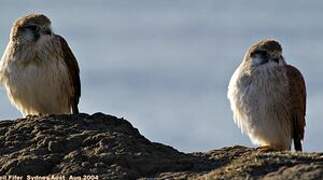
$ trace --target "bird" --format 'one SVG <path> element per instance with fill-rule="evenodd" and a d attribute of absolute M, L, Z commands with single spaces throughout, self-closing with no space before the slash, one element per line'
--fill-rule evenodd
<path fill-rule="evenodd" d="M 81 94 L 80 72 L 77 60 L 67 42 L 62 36 L 56 34 L 52 31 L 50 19 L 46 15 L 37 13 L 31 13 L 17 19 L 12 26 L 8 43 L 0 62 L 0 83 L 4 88 L 11 103 L 25 116 L 34 116 L 56 114 L 75 114 L 79 113 L 78 105 Z"/>
<path fill-rule="evenodd" d="M 232 76 L 229 83 L 227 97 L 229 99 L 234 121 L 244 134 L 248 135 L 253 144 L 257 145 L 259 150 L 264 152 L 271 151 L 290 151 L 293 143 L 295 151 L 303 151 L 302 142 L 304 138 L 306 109 L 306 86 L 304 78 L 300 71 L 295 67 L 288 64 L 283 56 L 281 44 L 277 40 L 271 39 L 265 39 L 256 42 L 247 50 L 241 63 L 235 71 Z"/>

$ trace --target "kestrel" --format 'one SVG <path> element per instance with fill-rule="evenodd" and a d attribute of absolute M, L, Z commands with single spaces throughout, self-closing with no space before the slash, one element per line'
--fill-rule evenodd
<path fill-rule="evenodd" d="M 31 115 L 62 114 L 79 113 L 78 106 L 81 91 L 81 86 L 79 72 L 79 67 L 76 59 L 64 38 L 53 33 L 51 29 L 51 21 L 45 15 L 39 14 L 29 14 L 16 20 L 11 30 L 9 42 L 0 62 L 0 82 L 5 88 L 8 96 L 11 102 L 24 116 Z"/>
<path fill-rule="evenodd" d="M 282 48 L 278 41 L 272 40 L 261 40 L 250 47 L 247 51 L 240 66 L 235 71 L 230 81 L 228 89 L 228 98 L 230 102 L 234 117 L 235 122 L 243 132 L 247 134 L 253 143 L 260 146 L 260 149 L 275 150 L 290 150 L 292 142 L 294 140 L 294 146 L 296 151 L 302 151 L 302 141 L 304 136 L 306 105 L 306 91 L 305 82 L 303 77 L 299 70 L 292 66 L 287 64 L 282 55 Z"/>

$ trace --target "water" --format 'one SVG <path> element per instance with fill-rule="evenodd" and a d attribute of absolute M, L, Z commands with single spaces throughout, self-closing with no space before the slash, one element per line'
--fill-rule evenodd
<path fill-rule="evenodd" d="M 320 129 L 323 125 L 321 120 L 323 93 L 322 79 L 323 59 L 323 35 L 322 11 L 323 1 L 307 2 L 293 0 L 268 2 L 235 0 L 221 1 L 211 1 L 176 0 L 154 1 L 148 0 L 102 1 L 31 1 L 5 0 L 0 2 L 0 51 L 3 52 L 8 40 L 10 28 L 15 19 L 30 12 L 42 12 L 51 18 L 54 31 L 66 38 L 78 59 L 81 68 L 82 92 L 80 107 L 81 111 L 89 113 L 100 111 L 128 119 L 144 135 L 151 140 L 171 145 L 182 151 L 204 151 L 236 144 L 252 146 L 248 138 L 233 124 L 232 115 L 226 95 L 228 82 L 235 68 L 239 65 L 246 49 L 255 41 L 265 38 L 274 38 L 280 40 L 283 46 L 286 60 L 297 67 L 303 72 L 308 87 L 307 122 L 305 144 L 305 151 L 322 151 L 323 144 L 320 138 L 323 134 Z M 13 119 L 22 116 L 9 102 L 2 88 L 0 94 L 0 119 Z"/>

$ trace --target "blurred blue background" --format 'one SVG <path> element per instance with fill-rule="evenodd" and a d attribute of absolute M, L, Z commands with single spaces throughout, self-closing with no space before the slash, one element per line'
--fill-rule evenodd
<path fill-rule="evenodd" d="M 1 0 L 0 5 L 0 52 L 3 52 L 7 43 L 11 26 L 15 19 L 28 13 L 35 12 L 43 13 L 50 17 L 54 31 L 66 38 L 78 60 L 81 68 L 82 94 L 80 108 L 82 112 L 92 113 L 100 111 L 128 119 L 144 135 L 151 140 L 171 145 L 184 152 L 204 151 L 236 144 L 252 146 L 247 136 L 243 135 L 233 122 L 232 115 L 226 95 L 227 86 L 232 74 L 241 61 L 245 51 L 255 41 L 265 38 L 276 38 L 282 43 L 286 60 L 300 69 L 303 73 L 307 83 L 308 95 L 307 123 L 305 139 L 305 151 L 322 151 L 323 122 L 321 121 L 323 100 L 322 78 L 323 64 L 323 1 L 277 0 L 268 1 L 240 0 L 215 1 L 211 0 L 196 1 L 190 0 L 126 0 L 120 1 L 108 0 L 36 1 Z M 9 102 L 3 87 L 0 92 L 0 119 L 13 119 L 22 116 Z"/>

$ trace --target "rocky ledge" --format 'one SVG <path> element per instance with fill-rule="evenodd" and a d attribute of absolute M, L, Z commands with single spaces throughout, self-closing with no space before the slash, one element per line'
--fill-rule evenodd
<path fill-rule="evenodd" d="M 251 148 L 239 146 L 228 147 L 203 153 L 182 153 L 169 146 L 150 141 L 140 134 L 128 121 L 100 113 L 90 115 L 85 114 L 73 115 L 55 115 L 25 119 L 19 119 L 12 121 L 6 120 L 0 121 L 0 178 L 14 175 L 26 178 L 27 175 L 40 177 L 44 176 L 59 177 L 63 175 L 68 178 L 72 176 L 97 175 L 99 179 L 219 179 L 257 179 L 261 178 L 274 179 L 323 179 L 323 153 L 310 153 L 276 152 L 263 153 Z"/>

